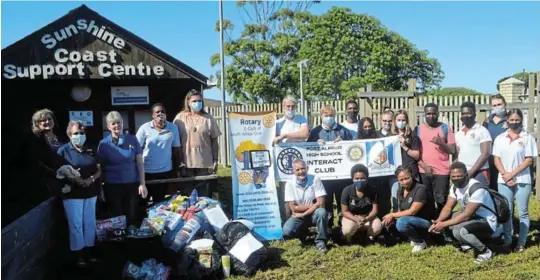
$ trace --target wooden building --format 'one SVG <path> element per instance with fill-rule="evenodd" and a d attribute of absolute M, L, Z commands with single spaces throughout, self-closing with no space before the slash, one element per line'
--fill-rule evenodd
<path fill-rule="evenodd" d="M 90 9 L 84 4 L 60 18 L 2 50 L 2 186 L 2 203 L 12 201 L 15 205 L 29 191 L 19 184 L 26 179 L 25 184 L 37 184 L 38 178 L 31 178 L 33 171 L 28 169 L 27 140 L 31 135 L 31 116 L 37 109 L 50 108 L 56 115 L 56 133 L 62 140 L 67 141 L 66 126 L 70 119 L 82 119 L 87 125 L 87 142 L 96 144 L 108 133 L 104 119 L 107 113 L 112 110 L 120 111 L 124 119 L 124 129 L 135 135 L 139 126 L 151 119 L 150 106 L 158 101 L 164 104 L 170 121 L 182 109 L 186 93 L 191 89 L 204 90 L 207 86 L 207 77 Z M 3 225 L 12 219 L 2 219 Z"/>

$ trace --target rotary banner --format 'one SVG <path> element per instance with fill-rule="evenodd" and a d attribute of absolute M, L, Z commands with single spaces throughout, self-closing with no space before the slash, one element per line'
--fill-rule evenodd
<path fill-rule="evenodd" d="M 274 156 L 272 148 L 272 141 L 275 135 L 276 112 L 258 112 L 256 113 L 229 113 L 230 140 L 233 190 L 233 214 L 235 219 L 240 218 L 248 219 L 255 224 L 254 232 L 265 240 L 281 239 L 282 235 L 281 220 L 276 187 L 274 164 Z"/>
<path fill-rule="evenodd" d="M 395 170 L 402 162 L 399 138 L 396 136 L 382 138 L 365 140 L 345 141 L 326 143 L 322 144 L 317 142 L 283 143 L 274 147 L 274 153 L 276 160 L 276 176 L 278 181 L 286 181 L 293 178 L 293 161 L 298 158 L 304 160 L 309 167 L 308 172 L 319 176 L 322 180 L 343 179 L 350 179 L 350 168 L 356 164 L 362 164 L 368 167 L 370 177 L 377 177 L 381 176 L 394 175 Z"/>

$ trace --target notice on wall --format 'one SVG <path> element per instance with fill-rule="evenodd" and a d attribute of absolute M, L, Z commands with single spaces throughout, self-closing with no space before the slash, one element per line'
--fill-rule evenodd
<path fill-rule="evenodd" d="M 120 87 L 111 87 L 111 93 L 112 105 L 149 105 L 149 91 L 148 86 L 122 86 Z"/>
<path fill-rule="evenodd" d="M 93 122 L 93 111 L 69 111 L 69 119 L 70 121 L 74 120 L 78 120 L 82 122 L 85 126 L 90 127 L 94 125 Z"/>

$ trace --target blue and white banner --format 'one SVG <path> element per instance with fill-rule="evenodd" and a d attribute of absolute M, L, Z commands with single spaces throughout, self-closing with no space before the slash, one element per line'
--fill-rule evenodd
<path fill-rule="evenodd" d="M 397 167 L 402 164 L 401 151 L 398 136 L 391 136 L 383 138 L 364 140 L 346 141 L 342 141 L 335 143 L 326 143 L 322 144 L 317 142 L 283 143 L 274 147 L 274 153 L 276 160 L 275 168 L 277 181 L 286 181 L 293 178 L 293 168 L 292 164 L 295 159 L 303 159 L 307 164 L 309 168 L 308 173 L 318 175 L 322 180 L 343 179 L 350 179 L 350 171 L 352 167 L 357 164 L 362 164 L 368 167 L 370 177 L 375 177 L 393 175 Z"/>
<path fill-rule="evenodd" d="M 276 185 L 274 163 L 274 156 L 272 148 L 272 141 L 275 135 L 276 112 L 258 112 L 256 113 L 229 113 L 230 140 L 232 173 L 233 193 L 233 214 L 235 219 L 244 218 L 255 224 L 254 233 L 264 240 L 273 240 L 282 238 L 281 220 Z"/>

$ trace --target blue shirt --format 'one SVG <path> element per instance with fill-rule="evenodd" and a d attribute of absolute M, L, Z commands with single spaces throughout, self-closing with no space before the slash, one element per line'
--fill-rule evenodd
<path fill-rule="evenodd" d="M 136 137 L 143 150 L 143 157 L 145 173 L 162 173 L 172 170 L 172 147 L 181 147 L 179 132 L 177 126 L 169 122 L 168 121 L 164 129 L 160 132 L 154 127 L 153 120 L 142 125 L 137 132 Z"/>
<path fill-rule="evenodd" d="M 76 149 L 70 142 L 58 148 L 57 153 L 58 155 L 65 159 L 66 163 L 79 170 L 82 179 L 86 179 L 88 178 L 97 172 L 97 162 L 94 156 L 94 150 L 85 146 L 83 148 L 81 152 Z M 63 195 L 63 198 L 70 199 L 82 199 L 91 198 L 98 195 L 100 191 L 100 183 L 99 178 L 94 178 L 96 179 L 95 183 L 88 187 L 84 188 L 73 186 L 70 192 Z"/>
<path fill-rule="evenodd" d="M 100 161 L 103 172 L 103 176 L 105 183 L 117 184 L 134 183 L 139 181 L 139 177 L 136 160 L 136 155 L 142 153 L 142 148 L 134 135 L 124 134 L 119 137 L 117 145 L 116 143 L 115 145 L 111 134 L 100 141 L 97 152 L 97 157 Z"/>
<path fill-rule="evenodd" d="M 489 132 L 494 144 L 494 141 L 497 137 L 508 129 L 507 125 L 506 127 L 507 118 L 506 116 L 502 117 L 499 123 L 495 124 L 493 120 L 494 114 L 491 114 L 486 120 L 483 125 Z"/>
<path fill-rule="evenodd" d="M 326 142 L 335 141 L 338 136 L 343 140 L 352 140 L 352 136 L 348 129 L 337 123 L 331 130 L 327 130 L 323 129 L 321 125 L 317 126 L 311 131 L 309 136 L 307 142 L 315 142 L 321 139 Z"/>

